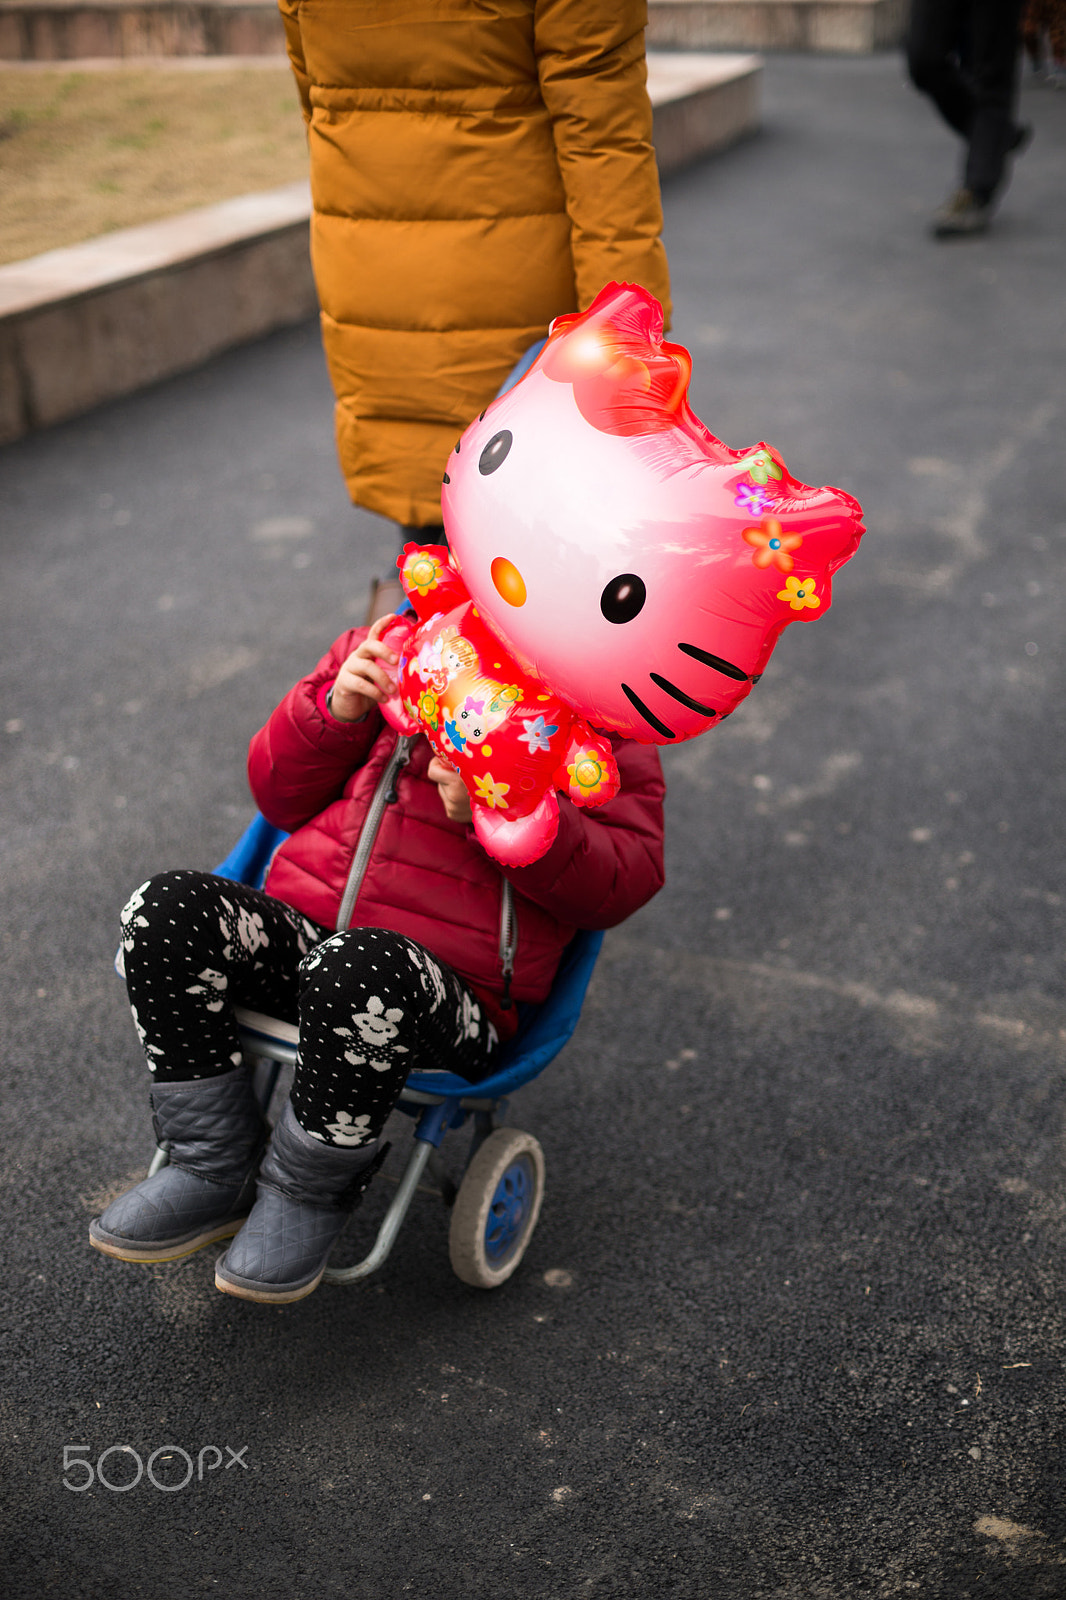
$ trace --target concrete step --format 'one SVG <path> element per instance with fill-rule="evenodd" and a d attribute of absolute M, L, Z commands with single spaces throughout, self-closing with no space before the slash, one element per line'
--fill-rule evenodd
<path fill-rule="evenodd" d="M 251 194 L 0 267 L 0 444 L 197 365 L 220 351 L 313 315 L 317 304 L 309 260 L 310 185 L 303 181 L 260 194 Z M 680 54 L 648 58 L 656 151 L 664 174 L 723 147 L 758 128 L 761 65 L 757 57 Z"/>
<path fill-rule="evenodd" d="M 45 61 L 88 58 L 275 54 L 284 53 L 284 30 L 275 0 L 87 0 L 0 0 L 0 59 Z"/>
<path fill-rule="evenodd" d="M 648 54 L 648 88 L 653 110 L 653 137 L 660 174 L 664 177 L 693 161 L 724 148 L 759 128 L 762 67 L 758 57 L 750 54 L 713 54 L 690 52 L 654 52 Z"/>
<path fill-rule="evenodd" d="M 897 46 L 902 38 L 909 7 L 908 0 L 649 0 L 648 47 L 657 49 L 714 50 L 802 51 L 849 54 L 864 54 Z"/>
<path fill-rule="evenodd" d="M 314 315 L 317 304 L 309 261 L 309 185 L 303 181 L 263 193 L 248 195 L 0 267 L 0 443 L 61 420 L 195 366 L 223 350 Z"/>

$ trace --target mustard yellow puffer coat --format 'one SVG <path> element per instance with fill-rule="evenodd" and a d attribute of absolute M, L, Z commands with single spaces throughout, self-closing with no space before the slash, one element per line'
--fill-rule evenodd
<path fill-rule="evenodd" d="M 669 308 L 669 289 L 644 53 L 645 0 L 279 0 L 308 127 L 313 201 L 312 252 L 327 360 L 337 399 L 336 430 L 341 464 L 354 502 L 412 526 L 439 522 L 440 478 L 455 437 L 491 398 L 516 361 L 560 313 L 585 308 L 608 280 L 642 284 Z"/>

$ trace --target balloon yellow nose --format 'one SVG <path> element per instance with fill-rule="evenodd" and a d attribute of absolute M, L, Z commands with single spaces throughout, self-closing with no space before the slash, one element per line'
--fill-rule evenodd
<path fill-rule="evenodd" d="M 510 560 L 498 556 L 492 561 L 490 571 L 493 584 L 502 598 L 509 604 L 515 607 L 520 607 L 525 603 L 527 596 L 526 586 L 520 572 Z"/>

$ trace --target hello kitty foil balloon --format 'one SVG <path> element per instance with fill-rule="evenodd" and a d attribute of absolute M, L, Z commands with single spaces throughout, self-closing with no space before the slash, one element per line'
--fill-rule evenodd
<path fill-rule="evenodd" d="M 401 655 L 398 693 L 383 708 L 390 722 L 408 732 L 420 728 L 468 782 L 476 833 L 488 852 L 506 865 L 524 865 L 549 849 L 557 828 L 556 787 L 580 805 L 600 805 L 617 791 L 619 776 L 602 729 L 638 741 L 664 744 L 689 740 L 729 715 L 759 680 L 781 631 L 791 622 L 816 618 L 830 608 L 832 575 L 854 552 L 864 531 L 858 502 L 839 490 L 799 484 L 771 446 L 732 451 L 711 434 L 687 406 L 690 355 L 664 339 L 661 307 L 644 289 L 611 284 L 583 314 L 557 318 L 544 349 L 524 379 L 488 407 L 458 441 L 444 477 L 441 508 L 450 547 L 406 547 L 400 575 L 419 620 L 399 619 L 386 636 Z"/>

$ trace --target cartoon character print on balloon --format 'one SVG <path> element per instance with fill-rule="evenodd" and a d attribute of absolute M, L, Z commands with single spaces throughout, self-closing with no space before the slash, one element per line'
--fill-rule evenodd
<path fill-rule="evenodd" d="M 522 381 L 490 405 L 459 439 L 444 476 L 442 512 L 451 548 L 407 546 L 400 572 L 419 619 L 389 631 L 404 655 L 401 692 L 384 710 L 398 726 L 424 728 L 437 750 L 459 765 L 471 792 L 475 829 L 490 854 L 515 866 L 545 853 L 557 829 L 555 784 L 579 803 L 600 804 L 617 790 L 617 772 L 600 729 L 643 742 L 670 743 L 693 738 L 730 714 L 758 681 L 785 626 L 823 615 L 830 605 L 832 576 L 854 552 L 863 531 L 860 505 L 842 490 L 810 487 L 793 478 L 772 446 L 733 451 L 712 435 L 687 405 L 691 360 L 683 347 L 664 342 L 661 307 L 640 288 L 610 284 L 584 313 L 556 319 L 545 348 Z"/>
<path fill-rule="evenodd" d="M 527 676 L 486 626 L 462 586 L 445 546 L 405 546 L 400 575 L 419 622 L 399 621 L 384 636 L 400 654 L 398 693 L 383 707 L 387 718 L 404 732 L 424 731 L 436 752 L 452 763 L 463 776 L 470 794 L 474 827 L 485 848 L 500 862 L 518 867 L 536 859 L 549 848 L 558 826 L 557 788 L 581 806 L 602 804 L 618 792 L 618 773 L 609 741 L 595 734 L 567 703 Z"/>

